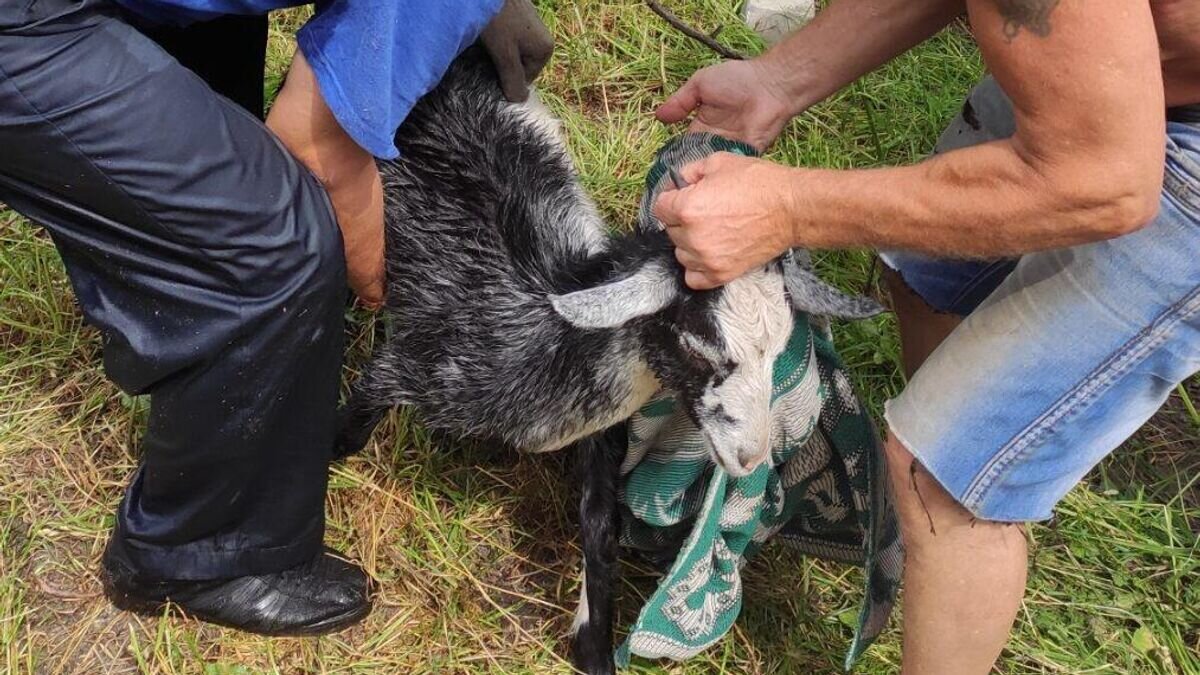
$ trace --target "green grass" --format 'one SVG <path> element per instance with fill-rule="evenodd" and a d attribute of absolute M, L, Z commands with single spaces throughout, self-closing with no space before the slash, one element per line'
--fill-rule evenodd
<path fill-rule="evenodd" d="M 578 559 L 562 457 L 525 457 L 443 446 L 402 413 L 393 414 L 365 454 L 334 470 L 328 502 L 330 543 L 364 562 L 383 584 L 378 607 L 364 625 L 340 635 L 318 639 L 260 639 L 174 617 L 144 619 L 116 612 L 103 601 L 94 571 L 122 488 L 132 468 L 146 402 L 124 397 L 102 377 L 97 333 L 81 324 L 54 248 L 33 226 L 0 209 L 0 658 L 0 672 L 293 673 L 566 673 L 564 636 L 573 607 Z M 1051 527 L 1033 527 L 1030 583 L 1017 630 L 996 671 L 1003 673 L 1200 673 L 1200 489 L 1200 429 L 1193 406 L 1200 401 L 1200 382 L 1192 380 L 1142 432 L 1068 497 Z M 692 71 L 716 58 L 668 28 L 636 2 L 561 1 L 540 3 L 559 45 L 542 84 L 544 98 L 563 120 L 570 146 L 587 186 L 615 228 L 632 223 L 644 169 L 671 132 L 653 121 L 650 111 Z M 815 166 L 854 167 L 910 162 L 926 154 L 982 66 L 968 35 L 955 28 L 796 120 L 771 155 L 779 161 Z M 737 627 L 724 641 L 687 664 L 636 662 L 636 673 L 837 673 L 862 588 L 859 570 L 804 559 L 779 548 L 771 548 L 745 569 L 746 605 Z M 902 386 L 894 321 L 886 317 L 836 328 L 838 343 L 865 398 L 875 411 Z M 761 48 L 735 17 L 731 2 L 680 0 L 670 3 L 687 19 L 708 30 L 724 24 L 721 40 L 748 52 Z M 852 252 L 820 255 L 817 263 L 826 276 L 848 289 L 870 288 L 870 256 Z M 302 12 L 278 16 L 271 39 L 269 85 L 280 82 Z M 621 621 L 625 626 L 655 581 L 646 569 L 624 567 Z M 894 630 L 866 655 L 861 673 L 894 673 L 901 653 Z M 370 348 L 371 332 L 360 324 L 352 336 L 352 364 Z"/>

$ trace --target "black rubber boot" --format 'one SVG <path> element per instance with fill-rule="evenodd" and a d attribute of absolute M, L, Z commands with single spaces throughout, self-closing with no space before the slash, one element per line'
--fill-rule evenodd
<path fill-rule="evenodd" d="M 308 562 L 282 572 L 209 581 L 143 581 L 114 553 L 110 545 L 103 556 L 101 577 L 105 594 L 114 605 L 123 610 L 149 615 L 159 614 L 168 603 L 175 605 L 189 616 L 204 621 L 253 633 L 274 636 L 309 636 L 326 634 L 348 627 L 366 617 L 372 606 L 373 582 L 362 568 L 327 549 Z"/>

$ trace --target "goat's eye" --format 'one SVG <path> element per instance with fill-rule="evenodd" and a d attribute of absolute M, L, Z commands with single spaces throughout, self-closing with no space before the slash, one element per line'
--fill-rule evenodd
<path fill-rule="evenodd" d="M 727 361 L 716 347 L 710 344 L 700 337 L 691 333 L 680 333 L 679 338 L 680 345 L 687 354 L 693 358 L 703 362 L 715 370 L 720 370 L 723 364 Z"/>

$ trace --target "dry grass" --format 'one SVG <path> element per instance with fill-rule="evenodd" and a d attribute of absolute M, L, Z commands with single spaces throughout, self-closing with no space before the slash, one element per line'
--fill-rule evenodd
<path fill-rule="evenodd" d="M 477 448 L 458 448 L 430 437 L 403 414 L 393 415 L 366 453 L 335 469 L 328 501 L 330 543 L 363 561 L 383 584 L 377 609 L 363 625 L 340 635 L 316 639 L 262 639 L 171 617 L 146 619 L 116 612 L 101 598 L 94 570 L 124 483 L 132 469 L 146 402 L 125 397 L 101 376 L 97 333 L 82 326 L 52 245 L 28 223 L 0 209 L 0 631 L 0 672 L 144 673 L 567 673 L 563 659 L 578 560 L 561 458 L 524 458 Z M 1200 673 L 1199 499 L 1200 431 L 1177 396 L 1159 418 L 1065 501 L 1055 527 L 1035 529 L 1034 569 L 1020 625 L 998 673 Z M 669 136 L 648 114 L 690 71 L 714 57 L 667 29 L 636 2 L 541 2 L 559 46 L 542 84 L 547 100 L 562 117 L 585 182 L 615 226 L 630 222 L 650 154 Z M 967 36 L 952 31 L 796 121 L 774 153 L 783 161 L 828 166 L 860 166 L 909 161 L 924 155 L 981 66 Z M 686 665 L 636 663 L 634 673 L 837 673 L 861 590 L 859 572 L 771 549 L 746 569 L 746 607 L 737 627 L 725 641 Z M 839 342 L 867 399 L 876 406 L 900 387 L 894 326 L 885 318 L 838 328 Z M 729 2 L 683 0 L 671 4 L 701 27 L 727 26 L 721 39 L 746 52 L 760 47 L 737 23 Z M 822 257 L 822 271 L 848 288 L 866 287 L 870 258 L 859 252 Z M 271 40 L 271 83 L 279 82 L 301 14 L 280 15 Z M 646 571 L 626 566 L 621 604 L 625 624 L 655 581 Z M 894 632 L 867 655 L 861 672 L 894 673 L 900 652 Z M 354 315 L 352 364 L 371 346 L 363 316 Z M 1190 401 L 1200 401 L 1200 383 L 1191 383 Z"/>

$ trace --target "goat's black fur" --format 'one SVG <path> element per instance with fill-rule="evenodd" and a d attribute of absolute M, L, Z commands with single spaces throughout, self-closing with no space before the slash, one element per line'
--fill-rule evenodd
<path fill-rule="evenodd" d="M 583 593 L 587 595 L 587 616 L 577 616 L 572 642 L 573 662 L 585 673 L 605 674 L 613 672 L 612 656 L 614 605 L 619 557 L 618 544 L 619 524 L 617 498 L 617 477 L 626 441 L 624 425 L 619 425 L 602 434 L 597 434 L 576 443 L 576 474 L 580 489 L 579 517 L 585 572 Z"/>
<path fill-rule="evenodd" d="M 338 454 L 359 451 L 388 409 L 399 403 L 416 406 L 429 426 L 462 436 L 518 446 L 549 445 L 576 432 L 574 427 L 613 408 L 628 394 L 602 381 L 601 364 L 612 357 L 609 334 L 574 328 L 555 314 L 546 296 L 587 288 L 634 272 L 651 257 L 669 261 L 672 253 L 665 235 L 620 238 L 599 255 L 570 231 L 554 241 L 546 239 L 579 209 L 578 203 L 560 203 L 561 213 L 529 213 L 530 205 L 553 204 L 558 195 L 576 195 L 575 175 L 564 154 L 500 98 L 489 63 L 470 51 L 458 60 L 439 88 L 418 105 L 396 137 L 403 158 L 380 165 L 385 187 L 389 286 L 386 310 L 392 319 L 392 336 L 380 346 L 342 411 Z M 612 434 L 597 433 L 575 442 L 586 597 L 588 612 L 580 618 L 570 644 L 576 665 L 588 674 L 614 673 L 612 623 L 618 557 L 616 483 L 621 451 Z M 523 431 L 537 425 L 537 417 L 559 422 L 536 437 Z M 593 394 L 573 400 L 562 396 L 580 390 Z M 531 227 L 530 221 L 545 222 L 552 227 Z"/>
<path fill-rule="evenodd" d="M 781 276 L 743 282 L 736 307 L 720 301 L 725 290 L 700 293 L 686 290 L 667 234 L 651 227 L 611 238 L 581 186 L 550 119 L 504 101 L 491 64 L 476 48 L 459 57 L 437 89 L 418 103 L 396 136 L 401 159 L 379 163 L 384 188 L 388 286 L 386 305 L 391 331 L 367 364 L 342 412 L 338 456 L 360 450 L 388 409 L 401 404 L 415 407 L 428 429 L 538 452 L 575 445 L 581 488 L 580 512 L 587 610 L 571 643 L 577 665 L 588 673 L 613 673 L 612 626 L 616 574 L 618 442 L 604 431 L 624 421 L 662 385 L 677 391 L 698 424 L 727 425 L 732 435 L 754 425 L 729 415 L 721 404 L 723 383 L 740 365 L 728 354 L 773 358 L 772 350 L 753 346 L 729 353 L 722 320 L 744 342 L 775 334 L 776 354 L 790 329 Z M 765 412 L 770 392 L 768 370 L 759 363 L 747 365 L 739 380 L 755 388 Z M 556 301 L 588 295 L 567 314 Z M 615 296 L 589 294 L 617 287 L 624 295 Z"/>

